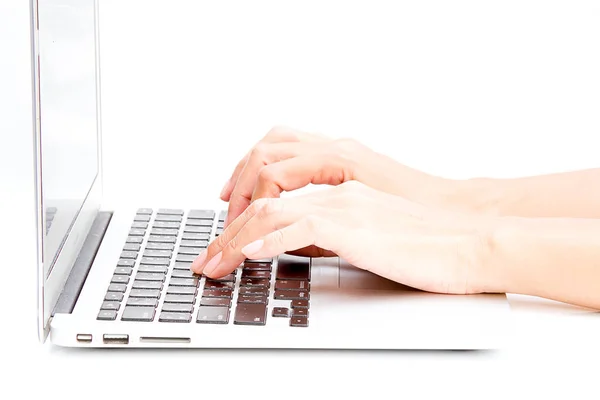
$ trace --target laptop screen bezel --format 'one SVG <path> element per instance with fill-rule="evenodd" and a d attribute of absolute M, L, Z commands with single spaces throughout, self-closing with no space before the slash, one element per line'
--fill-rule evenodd
<path fill-rule="evenodd" d="M 100 49 L 99 45 L 98 0 L 93 0 L 94 14 L 96 88 L 96 118 L 98 163 L 96 176 L 77 214 L 64 242 L 55 257 L 51 256 L 46 260 L 44 255 L 46 218 L 42 187 L 43 178 L 42 163 L 42 145 L 41 136 L 43 129 L 43 123 L 40 111 L 42 106 L 40 92 L 40 56 L 38 0 L 30 0 L 31 53 L 32 61 L 32 78 L 34 153 L 34 171 L 36 215 L 37 275 L 38 335 L 40 341 L 45 343 L 50 331 L 50 324 L 52 313 L 82 246 L 101 206 L 102 192 L 102 173 L 100 85 Z M 45 262 L 54 262 L 50 274 L 46 277 Z"/>

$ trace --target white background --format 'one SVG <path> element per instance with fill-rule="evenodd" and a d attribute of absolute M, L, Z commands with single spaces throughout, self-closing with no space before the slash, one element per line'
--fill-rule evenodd
<path fill-rule="evenodd" d="M 340 136 L 354 137 L 408 165 L 436 174 L 458 178 L 476 176 L 510 177 L 599 166 L 600 98 L 600 3 L 593 1 L 414 1 L 410 2 L 254 1 L 234 2 L 101 0 L 104 157 L 106 194 L 110 204 L 123 202 L 141 206 L 148 197 L 173 206 L 214 200 L 239 157 L 275 123 Z M 157 395 L 200 397 L 304 397 L 351 394 L 382 397 L 543 398 L 550 394 L 570 398 L 598 398 L 597 377 L 600 325 L 597 316 L 570 306 L 518 296 L 510 296 L 514 314 L 510 347 L 496 352 L 376 352 L 222 351 L 73 351 L 36 343 L 34 248 L 31 153 L 31 126 L 28 7 L 25 0 L 0 0 L 0 162 L 1 258 L 5 273 L 0 320 L 2 369 L 0 392 L 68 398 L 88 397 L 147 398 Z"/>

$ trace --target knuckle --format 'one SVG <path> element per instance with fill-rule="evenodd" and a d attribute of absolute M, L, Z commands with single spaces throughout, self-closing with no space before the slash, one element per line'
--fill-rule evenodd
<path fill-rule="evenodd" d="M 258 180 L 264 181 L 271 182 L 275 180 L 275 171 L 274 164 L 270 165 L 264 166 L 259 170 L 258 176 Z"/>
<path fill-rule="evenodd" d="M 270 139 L 274 139 L 278 141 L 293 141 L 297 140 L 298 136 L 293 129 L 287 126 L 283 125 L 274 125 L 265 136 Z"/>
<path fill-rule="evenodd" d="M 267 152 L 267 145 L 263 143 L 257 143 L 251 151 L 250 158 L 255 159 L 262 159 L 266 156 Z"/>
<path fill-rule="evenodd" d="M 279 199 L 265 199 L 267 200 L 264 206 L 260 211 L 261 217 L 265 217 L 265 218 L 273 215 L 276 214 L 281 211 L 282 203 Z"/>
<path fill-rule="evenodd" d="M 271 199 L 267 198 L 260 198 L 251 203 L 249 207 L 250 214 L 253 215 L 257 214 L 269 203 Z"/>

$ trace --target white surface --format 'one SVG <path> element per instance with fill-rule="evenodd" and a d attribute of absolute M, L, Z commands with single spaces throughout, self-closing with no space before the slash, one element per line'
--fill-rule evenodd
<path fill-rule="evenodd" d="M 599 24 L 600 6 L 595 1 L 410 2 L 400 8 L 393 2 L 360 2 L 361 7 L 329 2 L 305 2 L 294 8 L 275 3 L 253 2 L 216 6 L 194 1 L 102 1 L 103 19 L 103 74 L 107 188 L 113 200 L 120 195 L 136 205 L 149 194 L 158 200 L 186 201 L 202 193 L 217 194 L 234 161 L 273 124 L 282 123 L 341 136 L 355 136 L 373 146 L 385 149 L 407 164 L 450 176 L 510 176 L 598 166 L 598 146 L 594 145 L 600 126 L 600 87 Z M 474 353 L 333 351 L 75 351 L 40 345 L 36 342 L 31 167 L 27 6 L 22 0 L 0 1 L 0 152 L 2 229 L 0 235 L 5 286 L 0 293 L 4 306 L 0 329 L 3 366 L 1 397 L 31 394 L 49 398 L 79 398 L 82 390 L 89 398 L 127 398 L 227 396 L 266 397 L 274 392 L 296 398 L 329 394 L 377 397 L 544 398 L 550 395 L 567 398 L 598 398 L 596 365 L 600 355 L 598 316 L 566 305 L 519 296 L 511 296 L 513 327 L 511 346 L 502 351 Z M 187 176 L 195 184 L 165 188 L 145 184 L 168 166 L 175 176 Z M 210 150 L 234 146 L 222 155 L 223 170 Z M 161 163 L 144 163 L 161 155 Z M 388 146 L 393 136 L 398 146 Z"/>

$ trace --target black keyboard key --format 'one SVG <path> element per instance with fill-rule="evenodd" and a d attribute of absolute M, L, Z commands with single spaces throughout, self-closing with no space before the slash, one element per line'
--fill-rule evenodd
<path fill-rule="evenodd" d="M 234 320 L 234 324 L 243 325 L 265 325 L 267 316 L 267 308 L 266 304 L 239 303 L 236 307 Z"/>
<path fill-rule="evenodd" d="M 252 270 L 244 269 L 243 268 L 241 277 L 244 278 L 259 278 L 270 279 L 271 275 L 271 271 L 257 270 Z"/>
<path fill-rule="evenodd" d="M 230 307 L 231 305 L 231 300 L 226 298 L 207 298 L 203 297 L 200 301 L 200 305 L 203 306 L 225 307 Z"/>
<path fill-rule="evenodd" d="M 175 215 L 182 216 L 184 213 L 184 211 L 180 209 L 172 209 L 166 208 L 162 208 L 157 211 L 157 214 L 164 215 Z"/>
<path fill-rule="evenodd" d="M 190 210 L 188 213 L 187 218 L 190 219 L 206 219 L 213 220 L 215 216 L 215 211 L 213 210 Z"/>
<path fill-rule="evenodd" d="M 184 295 L 191 295 L 195 296 L 196 295 L 198 290 L 196 287 L 190 286 L 169 286 L 167 289 L 167 294 Z"/>
<path fill-rule="evenodd" d="M 118 283 L 111 283 L 108 288 L 108 292 L 118 292 L 123 293 L 126 291 L 127 287 L 127 285 L 126 284 Z"/>
<path fill-rule="evenodd" d="M 167 303 L 194 303 L 195 297 L 194 295 L 180 295 L 166 294 L 164 302 Z"/>
<path fill-rule="evenodd" d="M 131 267 L 135 266 L 135 259 L 120 259 L 117 264 L 117 266 Z"/>
<path fill-rule="evenodd" d="M 115 268 L 114 274 L 119 275 L 131 275 L 133 270 L 133 268 L 129 267 L 119 267 Z"/>
<path fill-rule="evenodd" d="M 154 307 L 136 307 L 126 306 L 124 309 L 123 314 L 121 318 L 122 321 L 132 321 L 149 322 L 153 321 L 156 311 Z"/>
<path fill-rule="evenodd" d="M 102 310 L 98 313 L 97 318 L 98 320 L 102 320 L 111 321 L 116 319 L 117 315 L 117 311 L 113 310 Z"/>
<path fill-rule="evenodd" d="M 113 275 L 111 279 L 111 283 L 117 283 L 128 284 L 129 280 L 130 280 L 129 276 L 125 275 Z"/>
<path fill-rule="evenodd" d="M 280 255 L 278 261 L 278 265 L 276 275 L 276 279 L 281 280 L 299 280 L 310 281 L 310 263 L 309 258 L 285 255 Z"/>
<path fill-rule="evenodd" d="M 308 317 L 309 315 L 309 309 L 307 308 L 292 308 L 292 317 Z"/>
<path fill-rule="evenodd" d="M 178 238 L 175 236 L 153 235 L 150 235 L 148 239 L 149 242 L 165 243 L 169 243 L 174 244 Z"/>
<path fill-rule="evenodd" d="M 134 229 L 130 229 L 129 234 L 129 236 L 144 236 L 146 232 L 146 230 L 142 229 L 138 229 L 132 228 Z"/>
<path fill-rule="evenodd" d="M 111 310 L 118 311 L 120 308 L 120 302 L 114 301 L 104 301 L 101 307 L 101 310 Z"/>
<path fill-rule="evenodd" d="M 148 223 L 143 221 L 134 221 L 131 226 L 131 228 L 140 229 L 147 229 L 148 225 Z"/>
<path fill-rule="evenodd" d="M 162 290 L 163 288 L 163 283 L 159 281 L 146 281 L 134 280 L 132 288 L 135 289 L 145 289 L 158 290 Z"/>
<path fill-rule="evenodd" d="M 122 301 L 124 297 L 123 293 L 117 292 L 107 292 L 104 298 L 105 301 L 115 301 L 120 302 Z"/>
<path fill-rule="evenodd" d="M 175 246 L 173 245 L 175 244 L 168 243 L 149 242 L 146 246 L 146 250 L 168 250 L 173 251 Z"/>
<path fill-rule="evenodd" d="M 159 300 L 156 298 L 133 298 L 129 297 L 126 304 L 128 306 L 134 306 L 153 307 L 157 307 L 158 305 Z"/>
<path fill-rule="evenodd" d="M 145 265 L 143 264 L 138 267 L 138 273 L 157 273 L 166 274 L 168 271 L 168 266 L 160 265 Z"/>
<path fill-rule="evenodd" d="M 184 232 L 187 233 L 203 233 L 208 234 L 212 231 L 212 227 L 200 226 L 192 226 L 186 225 L 184 228 Z"/>
<path fill-rule="evenodd" d="M 271 287 L 270 286 L 270 282 L 268 279 L 250 278 L 242 278 L 240 282 L 240 286 L 248 286 L 252 287 L 259 286 L 267 288 Z"/>
<path fill-rule="evenodd" d="M 292 300 L 291 305 L 292 308 L 309 308 L 309 301 L 307 300 Z"/>
<path fill-rule="evenodd" d="M 275 290 L 296 290 L 307 291 L 311 288 L 308 281 L 294 280 L 276 280 L 275 285 Z"/>
<path fill-rule="evenodd" d="M 285 317 L 285 318 L 289 317 L 289 312 L 288 308 L 284 307 L 274 307 L 272 311 L 272 316 L 275 317 Z"/>
<path fill-rule="evenodd" d="M 143 257 L 149 257 L 166 258 L 170 258 L 172 255 L 172 251 L 168 250 L 158 250 L 146 249 L 143 255 Z"/>
<path fill-rule="evenodd" d="M 256 296 L 242 295 L 238 295 L 237 300 L 238 303 L 254 303 L 267 304 L 268 300 L 266 296 Z"/>
<path fill-rule="evenodd" d="M 202 295 L 204 297 L 228 298 L 231 299 L 233 296 L 233 292 L 230 290 L 224 290 L 208 289 L 204 289 Z"/>
<path fill-rule="evenodd" d="M 185 240 L 198 240 L 209 241 L 210 239 L 210 234 L 208 233 L 190 233 L 184 232 L 182 235 L 182 239 Z"/>
<path fill-rule="evenodd" d="M 179 229 L 181 225 L 181 223 L 176 221 L 156 221 L 152 224 L 153 228 L 162 228 Z"/>
<path fill-rule="evenodd" d="M 191 226 L 203 226 L 212 227 L 213 223 L 213 219 L 189 219 L 186 221 L 186 225 Z"/>
<path fill-rule="evenodd" d="M 126 240 L 126 243 L 135 243 L 139 244 L 143 242 L 143 236 L 128 236 Z"/>
<path fill-rule="evenodd" d="M 195 278 L 199 279 L 201 277 L 189 269 L 189 264 L 186 265 L 188 265 L 187 269 L 174 269 L 171 275 L 172 278 Z"/>
<path fill-rule="evenodd" d="M 205 283 L 204 288 L 206 289 L 225 290 L 229 290 L 233 289 L 235 283 L 231 282 L 217 281 L 210 280 L 206 280 Z"/>
<path fill-rule="evenodd" d="M 268 296 L 269 292 L 267 288 L 261 287 L 240 287 L 239 290 L 239 295 L 252 296 Z"/>
<path fill-rule="evenodd" d="M 227 324 L 229 320 L 229 315 L 230 311 L 228 307 L 220 307 L 204 306 L 200 306 L 198 312 L 196 322 L 198 323 L 221 324 Z"/>
<path fill-rule="evenodd" d="M 274 298 L 278 300 L 309 300 L 310 297 L 309 292 L 304 291 L 290 290 L 275 290 L 274 294 Z"/>
<path fill-rule="evenodd" d="M 170 222 L 177 222 L 181 223 L 182 219 L 182 217 L 181 216 L 173 215 L 157 215 L 155 219 L 155 221 Z"/>
<path fill-rule="evenodd" d="M 180 244 L 180 250 L 184 247 L 193 247 L 204 248 L 208 247 L 208 240 L 182 240 Z"/>
<path fill-rule="evenodd" d="M 136 215 L 134 218 L 134 222 L 149 222 L 151 218 L 151 216 L 149 215 Z"/>
<path fill-rule="evenodd" d="M 308 327 L 308 318 L 306 317 L 293 317 L 291 318 L 290 319 L 290 326 L 297 327 Z"/>
<path fill-rule="evenodd" d="M 154 211 L 150 208 L 140 208 L 137 210 L 137 214 L 142 215 L 151 215 L 153 212 Z"/>
<path fill-rule="evenodd" d="M 156 290 L 136 289 L 132 289 L 130 292 L 129 297 L 146 298 L 160 298 L 160 290 Z"/>
<path fill-rule="evenodd" d="M 169 236 L 177 236 L 179 231 L 178 229 L 160 228 L 154 228 L 150 231 L 151 235 Z"/>
<path fill-rule="evenodd" d="M 163 303 L 162 310 L 162 311 L 171 312 L 192 313 L 193 309 L 193 304 L 175 303 Z"/>
<path fill-rule="evenodd" d="M 141 281 L 156 281 L 163 282 L 165 279 L 165 274 L 161 273 L 156 273 L 138 272 L 135 277 L 136 280 Z"/>
<path fill-rule="evenodd" d="M 269 273 L 272 269 L 272 264 L 270 263 L 257 263 L 249 262 L 245 261 L 243 266 L 244 270 L 255 271 L 269 271 Z"/>
<path fill-rule="evenodd" d="M 235 282 L 236 278 L 236 273 L 234 272 L 232 273 L 227 275 L 220 278 L 207 278 L 207 281 L 228 282 Z"/>
<path fill-rule="evenodd" d="M 120 256 L 120 259 L 131 259 L 135 260 L 137 258 L 138 252 L 130 251 L 123 251 Z"/>
<path fill-rule="evenodd" d="M 180 247 L 178 251 L 178 255 L 179 254 L 193 255 L 197 257 L 204 249 L 205 248 L 197 247 Z"/>
<path fill-rule="evenodd" d="M 179 262 L 187 262 L 192 263 L 198 257 L 194 255 L 178 254 L 176 258 L 176 261 Z"/>
<path fill-rule="evenodd" d="M 128 251 L 139 252 L 141 248 L 141 245 L 137 243 L 126 243 L 123 248 L 124 251 Z"/>
<path fill-rule="evenodd" d="M 166 266 L 170 264 L 170 259 L 166 258 L 154 257 L 142 257 L 140 264 L 151 265 L 164 265 Z"/>
<path fill-rule="evenodd" d="M 191 320 L 191 313 L 175 312 L 167 312 L 163 310 L 160 315 L 159 318 L 159 322 L 172 322 L 189 323 Z"/>
<path fill-rule="evenodd" d="M 180 278 L 174 277 L 172 276 L 169 282 L 169 285 L 174 286 L 184 286 L 197 287 L 199 282 L 199 278 Z"/>

